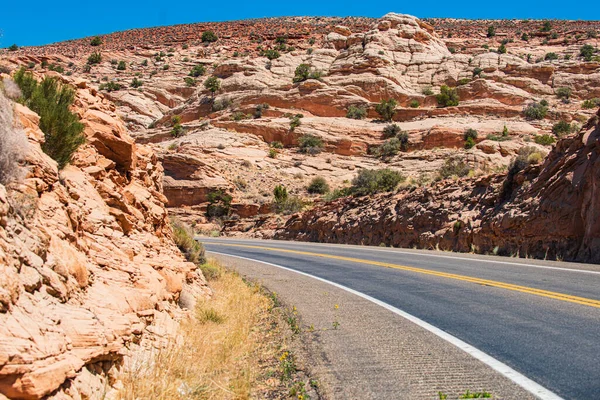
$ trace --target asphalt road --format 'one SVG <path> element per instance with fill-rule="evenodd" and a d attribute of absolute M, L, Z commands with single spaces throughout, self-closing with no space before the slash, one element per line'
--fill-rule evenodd
<path fill-rule="evenodd" d="M 600 266 L 481 256 L 453 253 L 293 242 L 199 238 L 208 250 L 273 263 L 331 281 L 365 294 L 415 316 L 481 350 L 565 399 L 600 399 Z"/>

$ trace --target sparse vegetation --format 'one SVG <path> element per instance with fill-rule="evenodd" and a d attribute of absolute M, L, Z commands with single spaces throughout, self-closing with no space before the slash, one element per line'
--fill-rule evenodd
<path fill-rule="evenodd" d="M 525 107 L 524 111 L 524 115 L 527 119 L 534 120 L 540 120 L 544 119 L 548 111 L 548 106 L 541 103 L 534 102 Z"/>
<path fill-rule="evenodd" d="M 194 232 L 189 226 L 178 219 L 172 217 L 170 221 L 173 234 L 174 241 L 177 246 L 184 255 L 187 261 L 191 262 L 198 265 L 204 264 L 206 262 L 205 251 L 201 243 L 194 239 Z"/>
<path fill-rule="evenodd" d="M 263 104 L 258 104 L 255 109 L 254 116 L 255 119 L 261 118 L 262 116 L 263 111 L 269 109 L 269 104 L 265 103 L 261 103 Z"/>
<path fill-rule="evenodd" d="M 554 143 L 555 143 L 555 139 L 551 135 L 545 134 L 541 135 L 537 135 L 534 139 L 535 143 L 542 145 L 550 145 Z"/>
<path fill-rule="evenodd" d="M 290 131 L 292 132 L 298 127 L 301 125 L 301 120 L 299 120 L 303 117 L 302 114 L 297 114 L 289 117 L 290 119 Z"/>
<path fill-rule="evenodd" d="M 7 48 L 9 49 L 7 50 L 11 51 L 15 51 L 19 50 L 19 48 L 17 44 L 13 44 Z"/>
<path fill-rule="evenodd" d="M 119 61 L 117 68 L 117 70 L 122 71 L 126 70 L 126 65 L 125 61 L 121 61 L 123 60 Z"/>
<path fill-rule="evenodd" d="M 273 49 L 269 49 L 264 52 L 264 56 L 270 60 L 272 60 L 276 59 L 280 57 L 280 55 L 279 51 Z"/>
<path fill-rule="evenodd" d="M 347 111 L 346 117 L 351 119 L 355 119 L 360 120 L 365 118 L 367 114 L 366 106 L 360 105 L 350 105 Z"/>
<path fill-rule="evenodd" d="M 464 134 L 465 146 L 466 149 L 470 149 L 475 146 L 476 142 L 475 141 L 478 136 L 478 132 L 474 129 L 470 128 L 466 130 Z"/>
<path fill-rule="evenodd" d="M 139 87 L 143 86 L 143 81 L 139 80 L 138 78 L 134 77 L 130 85 L 131 87 L 135 88 L 139 88 Z"/>
<path fill-rule="evenodd" d="M 90 43 L 91 46 L 100 46 L 102 43 L 102 39 L 98 36 L 97 36 L 93 38 Z"/>
<path fill-rule="evenodd" d="M 181 116 L 177 115 L 174 115 L 171 119 L 172 124 L 173 126 L 171 131 L 170 134 L 172 137 L 177 138 L 182 136 L 185 134 L 185 130 L 181 124 Z"/>
<path fill-rule="evenodd" d="M 205 80 L 204 84 L 205 88 L 209 90 L 213 94 L 220 90 L 221 86 L 221 82 L 218 78 L 214 76 L 211 76 Z"/>
<path fill-rule="evenodd" d="M 102 61 L 102 57 L 101 53 L 97 52 L 94 52 L 88 57 L 87 62 L 88 65 L 93 65 L 98 64 Z"/>
<path fill-rule="evenodd" d="M 503 185 L 500 197 L 503 201 L 511 196 L 515 186 L 514 177 L 520 172 L 530 165 L 537 164 L 543 159 L 544 155 L 536 148 L 532 146 L 526 146 L 519 149 L 518 156 L 514 158 L 509 166 L 508 173 Z"/>
<path fill-rule="evenodd" d="M 445 160 L 443 165 L 438 172 L 438 177 L 441 179 L 446 179 L 452 177 L 464 177 L 468 175 L 470 170 L 469 166 L 459 157 L 453 157 Z"/>
<path fill-rule="evenodd" d="M 377 113 L 381 116 L 382 120 L 386 121 L 391 122 L 396 112 L 395 107 L 396 109 L 397 103 L 395 99 L 383 99 L 380 103 L 376 105 L 375 109 Z"/>
<path fill-rule="evenodd" d="M 552 52 L 548 52 L 550 53 L 545 54 L 544 60 L 548 61 L 557 60 L 559 59 L 559 57 L 556 53 Z"/>
<path fill-rule="evenodd" d="M 299 149 L 300 152 L 310 154 L 312 155 L 320 153 L 323 147 L 323 142 L 321 138 L 317 136 L 311 134 L 307 134 L 302 136 L 298 139 Z"/>
<path fill-rule="evenodd" d="M 496 30 L 495 26 L 491 25 L 489 25 L 487 31 L 487 37 L 490 38 L 494 37 L 496 34 Z"/>
<path fill-rule="evenodd" d="M 414 108 L 419 108 L 420 104 L 418 100 L 414 99 L 409 102 L 409 107 Z"/>
<path fill-rule="evenodd" d="M 595 48 L 588 44 L 586 44 L 581 47 L 580 52 L 580 56 L 586 61 L 592 61 L 592 58 L 595 52 Z"/>
<path fill-rule="evenodd" d="M 40 116 L 39 126 L 44 134 L 45 141 L 42 145 L 42 150 L 57 162 L 59 169 L 61 169 L 70 162 L 73 155 L 80 145 L 86 141 L 83 133 L 84 127 L 76 114 L 69 110 L 75 98 L 75 92 L 71 87 L 61 84 L 54 78 L 47 77 L 38 83 L 31 73 L 22 68 L 15 74 L 14 79 L 22 93 L 21 101 Z"/>
<path fill-rule="evenodd" d="M 397 171 L 386 168 L 377 170 L 365 169 L 361 169 L 357 175 L 352 181 L 351 193 L 358 196 L 368 195 L 372 195 L 376 193 L 391 191 L 397 187 L 399 183 L 403 182 L 406 178 Z"/>
<path fill-rule="evenodd" d="M 197 77 L 202 76 L 204 75 L 206 71 L 205 67 L 201 64 L 198 64 L 193 67 L 189 74 L 190 77 Z"/>
<path fill-rule="evenodd" d="M 206 31 L 204 32 L 203 33 L 201 39 L 203 43 L 209 43 L 216 42 L 218 39 L 217 35 L 212 31 Z"/>
<path fill-rule="evenodd" d="M 120 84 L 114 81 L 108 81 L 110 82 L 103 83 L 99 85 L 99 90 L 103 90 L 109 92 L 117 91 L 121 89 L 122 87 Z"/>
<path fill-rule="evenodd" d="M 228 216 L 230 213 L 231 204 L 232 200 L 232 196 L 221 190 L 211 191 L 207 196 L 209 203 L 207 207 L 206 213 L 209 218 L 220 218 Z"/>
<path fill-rule="evenodd" d="M 570 99 L 572 92 L 571 88 L 567 87 L 559 87 L 561 88 L 557 88 L 555 93 L 556 93 L 557 98 L 561 99 L 563 102 L 568 103 Z"/>
<path fill-rule="evenodd" d="M 433 91 L 431 87 L 429 86 L 427 86 L 423 88 L 421 92 L 422 92 L 423 95 L 428 96 L 433 95 Z"/>
<path fill-rule="evenodd" d="M 276 212 L 284 214 L 291 214 L 300 211 L 304 206 L 304 204 L 300 198 L 296 196 L 290 196 L 288 193 L 286 188 L 282 185 L 277 185 L 274 189 L 274 205 Z"/>
<path fill-rule="evenodd" d="M 436 97 L 438 104 L 442 107 L 446 107 L 457 106 L 459 103 L 459 97 L 456 88 L 451 88 L 443 84 L 440 89 L 440 93 Z"/>
<path fill-rule="evenodd" d="M 592 98 L 594 99 L 590 99 L 583 101 L 582 106 L 583 109 L 592 109 L 598 107 L 600 107 L 600 98 Z"/>
<path fill-rule="evenodd" d="M 572 128 L 570 124 L 567 122 L 563 120 L 560 121 L 553 125 L 552 129 L 552 133 L 559 138 L 560 138 L 570 133 Z"/>
<path fill-rule="evenodd" d="M 307 187 L 307 189 L 308 193 L 313 194 L 324 194 L 328 192 L 329 192 L 330 188 L 325 178 L 319 176 L 314 178 L 313 178 Z"/>

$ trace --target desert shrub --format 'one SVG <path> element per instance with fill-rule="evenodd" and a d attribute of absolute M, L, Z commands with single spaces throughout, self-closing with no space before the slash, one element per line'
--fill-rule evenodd
<path fill-rule="evenodd" d="M 550 21 L 545 20 L 543 24 L 541 30 L 541 31 L 546 32 L 550 32 L 552 30 L 552 26 L 550 22 Z"/>
<path fill-rule="evenodd" d="M 276 203 L 280 203 L 286 201 L 288 197 L 288 193 L 286 188 L 282 185 L 276 185 L 273 192 L 275 201 Z"/>
<path fill-rule="evenodd" d="M 550 145 L 554 143 L 555 141 L 554 137 L 551 137 L 553 136 L 546 134 L 542 134 L 544 135 L 536 135 L 534 139 L 535 143 L 542 145 Z"/>
<path fill-rule="evenodd" d="M 500 195 L 501 200 L 504 200 L 511 196 L 515 186 L 514 179 L 515 175 L 530 165 L 540 163 L 544 156 L 537 148 L 530 146 L 519 148 L 518 154 L 511 162 L 509 166 L 507 176 L 503 184 Z"/>
<path fill-rule="evenodd" d="M 444 163 L 438 172 L 439 178 L 444 179 L 454 176 L 458 177 L 462 177 L 467 176 L 470 170 L 469 166 L 460 158 L 453 157 L 446 159 Z"/>
<path fill-rule="evenodd" d="M 552 52 L 548 52 L 550 53 L 545 54 L 544 60 L 550 61 L 553 60 L 558 60 L 559 58 L 559 57 L 556 53 Z"/>
<path fill-rule="evenodd" d="M 163 70 L 167 70 L 171 67 L 167 64 L 166 64 L 162 66 L 162 67 Z"/>
<path fill-rule="evenodd" d="M 148 60 L 146 59 L 144 59 L 141 63 L 140 65 L 145 67 L 146 66 L 148 65 Z"/>
<path fill-rule="evenodd" d="M 466 149 L 469 149 L 475 146 L 476 142 L 475 141 L 478 136 L 478 132 L 474 129 L 470 128 L 466 130 L 464 134 L 465 146 Z"/>
<path fill-rule="evenodd" d="M 60 66 L 62 65 L 54 64 L 50 64 L 48 68 L 50 71 L 54 71 L 60 73 L 64 73 L 64 67 Z"/>
<path fill-rule="evenodd" d="M 204 248 L 202 244 L 194 239 L 194 233 L 191 227 L 176 218 L 171 218 L 171 226 L 173 233 L 173 240 L 177 246 L 184 255 L 187 261 L 191 262 L 197 265 L 204 264 L 206 261 Z"/>
<path fill-rule="evenodd" d="M 326 202 L 334 201 L 335 200 L 344 197 L 350 196 L 352 193 L 351 188 L 347 187 L 346 188 L 342 188 L 336 189 L 327 193 L 323 198 Z"/>
<path fill-rule="evenodd" d="M 262 115 L 263 111 L 269 109 L 269 104 L 265 103 L 263 103 L 256 106 L 254 114 L 254 118 L 256 118 L 257 119 L 262 117 Z"/>
<path fill-rule="evenodd" d="M 98 46 L 102 44 L 102 39 L 99 37 L 97 36 L 93 38 L 90 43 L 91 46 Z"/>
<path fill-rule="evenodd" d="M 297 83 L 302 82 L 308 79 L 309 79 L 311 71 L 310 69 L 310 65 L 303 63 L 296 68 L 295 73 L 293 80 L 294 83 Z"/>
<path fill-rule="evenodd" d="M 580 48 L 580 56 L 586 61 L 591 61 L 595 51 L 594 47 L 588 44 L 585 45 Z"/>
<path fill-rule="evenodd" d="M 423 95 L 428 96 L 433 95 L 433 92 L 431 87 L 429 86 L 427 86 L 423 88 L 421 92 L 422 92 Z"/>
<path fill-rule="evenodd" d="M 215 100 L 212 105 L 212 110 L 216 112 L 224 110 L 230 107 L 232 103 L 230 99 L 226 98 L 221 98 Z"/>
<path fill-rule="evenodd" d="M 521 40 L 523 41 L 527 41 L 525 42 L 529 41 L 529 36 L 526 32 L 521 35 Z"/>
<path fill-rule="evenodd" d="M 17 51 L 19 49 L 18 45 L 14 44 L 8 47 L 9 52 L 10 51 Z"/>
<path fill-rule="evenodd" d="M 202 33 L 201 41 L 207 43 L 216 42 L 218 39 L 217 35 L 212 31 L 206 31 Z"/>
<path fill-rule="evenodd" d="M 386 138 L 390 138 L 395 137 L 402 132 L 402 131 L 399 125 L 395 124 L 389 124 L 384 127 L 383 132 L 383 137 Z"/>
<path fill-rule="evenodd" d="M 295 114 L 297 115 L 290 116 L 290 131 L 292 131 L 292 132 L 298 127 L 301 125 L 301 120 L 299 119 L 303 116 L 300 114 Z"/>
<path fill-rule="evenodd" d="M 237 111 L 233 113 L 231 118 L 235 121 L 240 121 L 242 120 L 251 118 L 251 115 L 246 114 L 241 111 Z"/>
<path fill-rule="evenodd" d="M 585 109 L 592 109 L 598 107 L 600 107 L 600 98 L 592 98 L 594 99 L 589 99 L 584 101 L 582 104 L 582 108 Z"/>
<path fill-rule="evenodd" d="M 187 87 L 192 87 L 196 86 L 197 83 L 196 80 L 191 77 L 187 76 L 189 77 L 184 77 L 184 81 Z"/>
<path fill-rule="evenodd" d="M 372 149 L 371 152 L 375 156 L 383 158 L 389 158 L 395 155 L 397 155 L 402 148 L 402 143 L 396 136 L 387 140 L 382 144 Z"/>
<path fill-rule="evenodd" d="M 208 204 L 206 213 L 209 218 L 218 218 L 225 217 L 229 215 L 231 206 L 232 196 L 220 190 L 209 192 L 207 196 L 209 204 Z"/>
<path fill-rule="evenodd" d="M 392 191 L 397 187 L 399 183 L 404 181 L 406 178 L 397 171 L 386 168 L 384 169 L 373 170 L 367 169 L 361 169 L 357 175 L 352 181 L 351 193 L 358 196 L 370 195 L 381 192 Z"/>
<path fill-rule="evenodd" d="M 505 45 L 506 44 L 502 44 L 498 47 L 497 52 L 500 54 L 505 54 L 507 53 L 507 49 Z"/>
<path fill-rule="evenodd" d="M 0 183 L 5 184 L 19 180 L 23 177 L 25 170 L 21 167 L 20 163 L 25 157 L 29 145 L 26 134 L 19 128 L 14 125 L 13 106 L 0 90 Z M 4 82 L 6 88 L 7 79 Z"/>
<path fill-rule="evenodd" d="M 324 194 L 328 192 L 329 192 L 330 188 L 326 180 L 322 177 L 316 177 L 311 180 L 311 181 L 307 187 L 307 189 L 308 193 L 313 194 Z"/>
<path fill-rule="evenodd" d="M 562 101 L 567 101 L 569 100 L 572 93 L 572 92 L 571 88 L 567 87 L 559 87 L 561 88 L 557 88 L 555 93 L 557 97 L 558 98 L 564 100 Z"/>
<path fill-rule="evenodd" d="M 376 105 L 375 110 L 381 117 L 385 121 L 391 121 L 396 113 L 395 109 L 397 105 L 396 99 L 384 99 L 380 103 Z"/>
<path fill-rule="evenodd" d="M 525 107 L 524 111 L 524 115 L 527 119 L 534 120 L 539 120 L 544 119 L 546 115 L 548 110 L 548 106 L 541 103 L 534 102 Z"/>
<path fill-rule="evenodd" d="M 420 105 L 419 101 L 415 99 L 414 99 L 409 102 L 409 107 L 414 108 L 418 108 Z"/>
<path fill-rule="evenodd" d="M 462 78 L 457 82 L 459 86 L 465 85 L 469 83 L 470 81 L 471 83 L 471 79 L 469 78 Z"/>
<path fill-rule="evenodd" d="M 177 115 L 175 115 L 171 118 L 172 128 L 170 134 L 172 137 L 177 138 L 182 136 L 185 134 L 185 130 L 181 124 L 181 116 Z"/>
<path fill-rule="evenodd" d="M 57 162 L 60 170 L 70 161 L 72 156 L 81 144 L 85 143 L 85 137 L 83 133 L 84 125 L 79 122 L 79 117 L 70 111 L 70 107 L 74 101 L 75 93 L 73 89 L 67 85 L 60 84 L 55 78 L 46 77 L 39 84 L 31 73 L 22 68 L 15 75 L 14 79 L 23 93 L 22 102 L 40 116 L 39 126 L 45 137 L 45 141 L 42 145 L 42 150 Z"/>
<path fill-rule="evenodd" d="M 269 49 L 264 52 L 264 56 L 270 60 L 272 60 L 276 59 L 280 57 L 280 55 L 279 51 L 273 49 Z"/>
<path fill-rule="evenodd" d="M 456 88 L 451 88 L 443 84 L 440 89 L 440 93 L 436 97 L 438 104 L 442 107 L 457 106 L 459 103 L 459 97 Z"/>
<path fill-rule="evenodd" d="M 489 25 L 487 31 L 487 37 L 490 38 L 494 37 L 496 33 L 496 29 L 495 26 L 491 25 Z"/>
<path fill-rule="evenodd" d="M 269 158 L 273 158 L 273 159 L 277 157 L 278 153 L 279 153 L 277 149 L 273 148 L 270 148 L 268 152 L 268 154 Z"/>
<path fill-rule="evenodd" d="M 553 134 L 559 138 L 571 132 L 571 125 L 567 122 L 563 120 L 560 121 L 553 125 L 552 130 Z"/>
<path fill-rule="evenodd" d="M 207 78 L 204 83 L 205 88 L 207 89 L 214 94 L 216 92 L 220 89 L 221 85 L 221 84 L 220 80 L 216 77 L 214 76 L 210 76 L 212 77 Z"/>
<path fill-rule="evenodd" d="M 125 61 L 122 61 L 122 60 L 118 62 L 117 70 L 121 71 L 126 70 L 126 65 Z"/>
<path fill-rule="evenodd" d="M 347 118 L 360 120 L 365 118 L 367 113 L 366 106 L 360 105 L 350 105 L 348 108 L 346 116 Z"/>
<path fill-rule="evenodd" d="M 481 75 L 483 71 L 483 69 L 479 67 L 476 67 L 472 72 L 472 76 L 475 77 L 481 77 Z"/>
<path fill-rule="evenodd" d="M 311 134 L 307 134 L 302 136 L 298 139 L 299 149 L 300 152 L 310 154 L 312 155 L 317 154 L 322 150 L 323 146 L 323 142 L 321 138 L 317 136 Z"/>
<path fill-rule="evenodd" d="M 100 52 L 94 52 L 88 57 L 87 62 L 88 65 L 92 65 L 99 64 L 102 60 L 102 56 Z"/>
<path fill-rule="evenodd" d="M 206 70 L 204 66 L 200 64 L 198 64 L 193 67 L 189 74 L 189 76 L 193 77 L 197 77 L 202 76 L 205 74 Z"/>
<path fill-rule="evenodd" d="M 100 85 L 99 86 L 99 90 L 104 90 L 110 92 L 117 91 L 121 89 L 122 87 L 119 83 L 112 81 L 104 83 Z"/>
<path fill-rule="evenodd" d="M 137 78 L 135 76 L 130 85 L 130 86 L 134 88 L 138 88 L 142 86 L 143 86 L 143 81 L 142 81 Z"/>
<path fill-rule="evenodd" d="M 283 144 L 279 141 L 274 141 L 269 144 L 269 146 L 272 148 L 278 149 L 282 149 L 284 148 Z"/>

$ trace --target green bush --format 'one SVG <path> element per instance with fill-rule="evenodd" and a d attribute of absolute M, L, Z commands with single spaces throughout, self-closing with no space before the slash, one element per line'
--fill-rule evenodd
<path fill-rule="evenodd" d="M 564 100 L 569 100 L 572 93 L 572 92 L 571 88 L 567 87 L 561 87 L 556 89 L 556 94 L 557 98 Z"/>
<path fill-rule="evenodd" d="M 535 102 L 528 105 L 524 110 L 524 114 L 527 119 L 534 120 L 540 120 L 544 119 L 548 111 L 548 107 L 544 105 L 540 102 L 540 103 Z"/>
<path fill-rule="evenodd" d="M 187 87 L 192 87 L 196 86 L 197 83 L 196 80 L 191 77 L 187 76 L 188 77 L 184 77 L 184 81 Z"/>
<path fill-rule="evenodd" d="M 39 126 L 44 134 L 45 140 L 42 146 L 42 150 L 57 162 L 60 170 L 70 162 L 73 155 L 80 145 L 85 142 L 84 125 L 79 122 L 79 117 L 70 111 L 70 107 L 73 103 L 76 94 L 71 87 L 61 84 L 54 78 L 46 77 L 39 84 L 31 73 L 22 68 L 15 74 L 14 79 L 21 90 L 23 103 L 40 116 Z"/>
<path fill-rule="evenodd" d="M 288 193 L 286 188 L 282 185 L 276 185 L 273 192 L 275 201 L 277 203 L 281 203 L 286 201 L 288 197 Z"/>
<path fill-rule="evenodd" d="M 310 78 L 310 65 L 303 63 L 296 68 L 295 73 L 293 80 L 294 83 L 297 83 L 302 82 Z"/>
<path fill-rule="evenodd" d="M 284 148 L 283 144 L 279 141 L 274 141 L 269 144 L 269 146 L 272 148 L 278 149 L 282 149 Z"/>
<path fill-rule="evenodd" d="M 595 51 L 594 47 L 588 44 L 585 45 L 580 48 L 580 56 L 584 58 L 585 61 L 591 61 Z"/>
<path fill-rule="evenodd" d="M 93 38 L 90 43 L 91 46 L 98 46 L 102 44 L 102 39 L 98 36 L 97 36 Z"/>
<path fill-rule="evenodd" d="M 202 76 L 205 74 L 206 70 L 204 66 L 200 64 L 198 64 L 193 67 L 189 74 L 189 76 L 193 77 L 197 77 Z"/>
<path fill-rule="evenodd" d="M 506 54 L 507 52 L 506 46 L 503 44 L 502 44 L 498 47 L 497 52 L 500 54 Z"/>
<path fill-rule="evenodd" d="M 544 59 L 547 60 L 551 61 L 552 60 L 558 60 L 559 58 L 559 57 L 556 53 L 552 52 L 546 53 Z"/>
<path fill-rule="evenodd" d="M 334 190 L 327 193 L 323 198 L 326 202 L 334 201 L 335 200 L 340 198 L 349 196 L 353 193 L 351 193 L 351 188 L 347 187 L 348 188 L 344 188 L 334 189 Z"/>
<path fill-rule="evenodd" d="M 110 92 L 117 91 L 121 89 L 122 87 L 119 83 L 112 81 L 104 83 L 100 85 L 99 86 L 99 90 L 104 90 Z"/>
<path fill-rule="evenodd" d="M 10 51 L 17 51 L 19 49 L 18 45 L 14 44 L 8 47 L 9 52 Z"/>
<path fill-rule="evenodd" d="M 117 70 L 121 71 L 126 70 L 126 65 L 125 61 L 119 61 L 117 68 Z"/>
<path fill-rule="evenodd" d="M 563 120 L 560 121 L 553 125 L 552 130 L 553 134 L 559 138 L 571 132 L 571 125 L 567 122 Z"/>
<path fill-rule="evenodd" d="M 194 232 L 189 226 L 178 219 L 174 218 L 171 218 L 171 225 L 173 233 L 173 240 L 177 246 L 184 255 L 187 261 L 191 262 L 197 265 L 204 264 L 206 261 L 204 248 L 202 244 L 194 239 Z"/>
<path fill-rule="evenodd" d="M 142 81 L 137 78 L 135 76 L 130 85 L 130 86 L 134 88 L 138 88 L 142 86 L 143 86 L 143 81 Z"/>
<path fill-rule="evenodd" d="M 600 107 L 600 98 L 592 98 L 594 99 L 589 99 L 584 101 L 582 104 L 582 108 L 585 109 L 592 109 L 598 107 Z"/>
<path fill-rule="evenodd" d="M 428 96 L 433 95 L 433 92 L 431 87 L 429 86 L 427 86 L 423 88 L 421 92 L 422 92 L 423 95 Z"/>
<path fill-rule="evenodd" d="M 370 195 L 381 192 L 392 191 L 397 187 L 399 183 L 404 181 L 405 177 L 403 175 L 396 171 L 387 168 L 385 169 L 372 170 L 368 169 L 361 169 L 355 178 L 353 179 L 351 189 L 352 194 L 359 196 Z"/>
<path fill-rule="evenodd" d="M 446 159 L 443 165 L 438 172 L 439 178 L 444 179 L 454 176 L 458 177 L 462 177 L 467 176 L 470 170 L 469 166 L 461 159 L 457 158 L 450 158 Z"/>
<path fill-rule="evenodd" d="M 87 64 L 90 65 L 99 64 L 102 60 L 102 58 L 101 53 L 97 52 L 94 52 L 89 56 L 87 60 Z"/>
<path fill-rule="evenodd" d="M 372 154 L 378 157 L 385 158 L 389 158 L 397 155 L 402 148 L 402 144 L 399 138 L 395 137 L 389 139 L 379 146 L 375 147 L 371 151 Z"/>
<path fill-rule="evenodd" d="M 476 67 L 472 72 L 472 74 L 473 78 L 477 77 L 481 78 L 481 75 L 483 71 L 483 69 L 479 67 Z"/>
<path fill-rule="evenodd" d="M 551 135 L 545 134 L 541 135 L 537 135 L 534 139 L 535 143 L 542 145 L 550 145 L 554 143 L 555 143 L 555 139 Z"/>
<path fill-rule="evenodd" d="M 311 181 L 307 188 L 308 193 L 313 194 L 324 194 L 328 192 L 329 192 L 330 188 L 326 180 L 322 177 L 316 177 L 311 180 Z"/>
<path fill-rule="evenodd" d="M 494 37 L 496 33 L 496 29 L 495 26 L 491 25 L 489 25 L 487 31 L 487 37 L 490 38 Z"/>
<path fill-rule="evenodd" d="M 265 103 L 261 103 L 263 104 L 258 104 L 255 109 L 254 116 L 255 119 L 261 118 L 262 116 L 263 111 L 269 109 L 269 104 Z"/>
<path fill-rule="evenodd" d="M 409 102 L 409 107 L 414 108 L 418 108 L 420 105 L 419 101 L 415 99 L 414 99 Z"/>
<path fill-rule="evenodd" d="M 367 114 L 366 106 L 362 105 L 350 105 L 348 108 L 347 112 L 346 117 L 352 119 L 360 120 L 365 118 Z"/>
<path fill-rule="evenodd" d="M 529 40 L 529 35 L 527 33 L 523 33 L 521 36 L 521 40 L 524 41 L 528 42 Z"/>
<path fill-rule="evenodd" d="M 541 29 L 541 31 L 546 32 L 550 32 L 552 30 L 552 26 L 550 22 L 551 21 L 544 21 L 543 25 Z"/>
<path fill-rule="evenodd" d="M 212 31 L 204 31 L 201 38 L 202 42 L 210 43 L 212 42 L 216 42 L 218 39 L 217 35 Z"/>
<path fill-rule="evenodd" d="M 388 124 L 383 130 L 383 136 L 384 138 L 388 138 L 395 137 L 402 132 L 402 131 L 399 125 L 395 124 Z"/>
<path fill-rule="evenodd" d="M 469 149 L 475 146 L 477 137 L 478 137 L 478 132 L 474 129 L 470 128 L 466 130 L 464 134 L 465 146 L 466 149 Z"/>
<path fill-rule="evenodd" d="M 457 82 L 459 86 L 465 85 L 471 82 L 471 79 L 469 78 L 462 78 Z"/>
<path fill-rule="evenodd" d="M 459 103 L 459 97 L 456 88 L 450 88 L 446 85 L 442 85 L 440 89 L 440 93 L 436 97 L 438 104 L 442 107 L 457 106 Z"/>
<path fill-rule="evenodd" d="M 271 49 L 269 49 L 264 52 L 264 56 L 270 60 L 272 60 L 276 59 L 280 57 L 280 55 L 279 51 Z"/>
<path fill-rule="evenodd" d="M 385 121 L 392 121 L 393 118 L 396 112 L 395 107 L 396 109 L 397 103 L 395 99 L 384 99 L 380 103 L 376 105 L 375 110 L 381 117 Z"/>
<path fill-rule="evenodd" d="M 321 138 L 317 136 L 311 134 L 307 134 L 302 136 L 298 139 L 299 149 L 300 153 L 307 153 L 312 155 L 317 154 L 322 150 L 324 144 Z"/>
<path fill-rule="evenodd" d="M 144 67 L 148 65 L 148 61 L 149 60 L 145 59 L 141 62 L 141 66 L 145 66 Z"/>
<path fill-rule="evenodd" d="M 221 84 L 220 80 L 216 77 L 214 76 L 210 76 L 212 77 L 207 78 L 204 83 L 205 88 L 207 89 L 214 94 L 216 92 L 220 89 L 221 85 Z"/>
<path fill-rule="evenodd" d="M 231 206 L 232 196 L 226 193 L 221 190 L 217 190 L 207 194 L 209 204 L 208 204 L 206 213 L 209 218 L 219 218 L 224 217 L 229 215 Z"/>

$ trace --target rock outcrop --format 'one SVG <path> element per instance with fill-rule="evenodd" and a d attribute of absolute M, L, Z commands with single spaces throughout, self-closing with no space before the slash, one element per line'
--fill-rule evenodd
<path fill-rule="evenodd" d="M 507 194 L 506 175 L 491 175 L 473 179 L 443 181 L 424 187 L 371 197 L 346 198 L 316 207 L 304 213 L 292 216 L 283 228 L 275 232 L 274 238 L 324 242 L 428 248 L 438 248 L 447 250 L 489 252 L 508 255 L 520 254 L 541 258 L 547 257 L 582 262 L 600 262 L 600 205 L 597 189 L 600 184 L 600 111 L 577 134 L 559 141 L 542 165 L 532 166 L 512 177 L 515 186 Z"/>
<path fill-rule="evenodd" d="M 59 171 L 55 162 L 41 151 L 40 144 L 44 136 L 38 127 L 38 115 L 21 106 L 16 106 L 14 123 L 25 128 L 31 147 L 26 157 L 29 173 L 23 181 L 0 186 L 0 397 L 15 399 L 39 399 L 44 397 L 60 399 L 102 398 L 116 383 L 117 370 L 127 355 L 144 339 L 165 329 L 165 320 L 175 319 L 183 312 L 178 303 L 182 297 L 209 294 L 203 276 L 194 264 L 185 261 L 171 239 L 171 230 L 162 192 L 163 169 L 155 154 L 148 148 L 134 143 L 110 104 L 86 89 L 79 89 L 75 109 L 82 117 L 88 141 L 76 153 L 71 164 Z M 161 320 L 160 326 L 152 325 L 155 320 Z"/>

